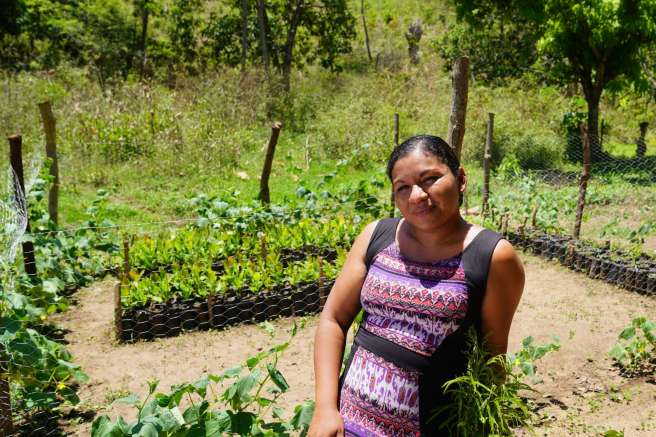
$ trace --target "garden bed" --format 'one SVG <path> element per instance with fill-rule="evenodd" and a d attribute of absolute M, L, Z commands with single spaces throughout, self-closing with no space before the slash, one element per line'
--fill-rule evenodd
<path fill-rule="evenodd" d="M 594 279 L 599 279 L 611 284 L 639 293 L 649 295 L 656 295 L 656 259 L 644 254 L 634 255 L 618 250 L 614 250 L 609 247 L 600 247 L 582 240 L 575 240 L 569 236 L 553 235 L 540 232 L 519 233 L 511 231 L 507 235 L 508 240 L 514 245 L 541 257 L 558 260 L 561 264 L 572 270 L 583 273 Z"/>
<path fill-rule="evenodd" d="M 197 297 L 184 300 L 175 300 L 164 303 L 156 303 L 142 307 L 132 307 L 121 310 L 119 340 L 126 342 L 176 336 L 183 332 L 223 328 L 244 323 L 258 323 L 280 317 L 303 316 L 320 312 L 328 292 L 332 288 L 333 280 L 323 284 L 312 282 L 293 285 L 287 284 L 275 290 L 266 290 L 256 293 L 246 289 L 239 292 L 233 291 L 218 295 L 210 295 L 205 299 Z"/>

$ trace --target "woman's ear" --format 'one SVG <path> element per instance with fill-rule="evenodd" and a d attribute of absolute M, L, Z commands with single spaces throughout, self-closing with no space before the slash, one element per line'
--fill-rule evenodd
<path fill-rule="evenodd" d="M 464 193 L 467 185 L 467 176 L 463 167 L 459 167 L 458 179 L 457 177 L 458 181 L 459 190 L 461 194 Z"/>

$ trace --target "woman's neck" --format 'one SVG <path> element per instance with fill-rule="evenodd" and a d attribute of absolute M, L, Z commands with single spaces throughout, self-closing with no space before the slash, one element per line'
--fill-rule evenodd
<path fill-rule="evenodd" d="M 459 212 L 453 219 L 449 220 L 438 227 L 433 229 L 420 229 L 412 225 L 404 219 L 407 234 L 419 245 L 428 248 L 447 245 L 455 242 L 462 241 L 462 235 L 465 234 L 470 225 L 462 217 Z"/>

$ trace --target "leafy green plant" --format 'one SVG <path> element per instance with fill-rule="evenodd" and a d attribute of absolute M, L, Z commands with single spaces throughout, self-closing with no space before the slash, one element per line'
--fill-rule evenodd
<path fill-rule="evenodd" d="M 554 337 L 552 342 L 542 345 L 533 345 L 534 338 L 531 335 L 522 340 L 522 347 L 518 352 L 507 354 L 507 360 L 513 368 L 519 368 L 524 376 L 535 376 L 537 369 L 535 362 L 543 357 L 549 352 L 558 351 L 560 348 L 560 340 L 556 337 Z"/>
<path fill-rule="evenodd" d="M 4 355 L 0 360 L 8 362 L 7 371 L 10 376 L 13 394 L 12 400 L 20 411 L 27 411 L 35 409 L 52 410 L 63 400 L 71 404 L 80 403 L 76 391 L 77 384 L 88 379 L 86 375 L 77 365 L 73 364 L 71 355 L 62 345 L 51 340 L 33 329 L 29 328 L 14 315 L 0 318 L 0 347 Z"/>
<path fill-rule="evenodd" d="M 532 413 L 524 398 L 519 395 L 523 391 L 535 391 L 524 380 L 525 375 L 533 375 L 535 371 L 534 361 L 542 357 L 550 351 L 558 349 L 557 343 L 541 346 L 535 346 L 531 337 L 524 339 L 522 349 L 516 353 L 508 356 L 500 355 L 491 357 L 483 340 L 479 339 L 473 328 L 468 333 L 468 359 L 467 368 L 464 374 L 448 381 L 443 386 L 444 393 L 451 397 L 453 401 L 435 411 L 432 420 L 438 416 L 446 418 L 443 422 L 433 426 L 439 426 L 440 430 L 454 436 L 490 435 L 499 436 L 508 436 L 513 435 L 512 429 L 518 427 L 531 427 Z"/>
<path fill-rule="evenodd" d="M 645 317 L 637 317 L 619 334 L 618 341 L 609 353 L 609 355 L 621 369 L 625 373 L 631 376 L 636 375 L 647 374 L 656 370 L 656 323 L 650 321 Z"/>
<path fill-rule="evenodd" d="M 91 437 L 146 436 L 231 435 L 248 436 L 275 436 L 306 435 L 314 409 L 314 402 L 308 401 L 295 407 L 291 418 L 285 418 L 285 411 L 277 405 L 280 399 L 289 389 L 289 385 L 277 367 L 279 359 L 304 323 L 302 320 L 300 325 L 293 324 L 290 340 L 254 355 L 238 366 L 229 369 L 218 375 L 210 374 L 193 383 L 175 384 L 168 393 L 156 392 L 158 381 L 148 381 L 148 395 L 142 400 L 132 394 L 116 401 L 129 404 L 137 409 L 137 419 L 129 423 L 120 416 L 114 423 L 106 414 L 93 421 Z M 267 329 L 272 330 L 269 324 Z"/>

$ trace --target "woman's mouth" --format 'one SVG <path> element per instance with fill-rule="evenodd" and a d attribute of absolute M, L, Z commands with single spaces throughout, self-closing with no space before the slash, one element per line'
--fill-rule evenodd
<path fill-rule="evenodd" d="M 429 213 L 433 208 L 431 207 L 433 206 L 425 206 L 416 209 L 412 211 L 413 215 L 421 215 Z"/>

